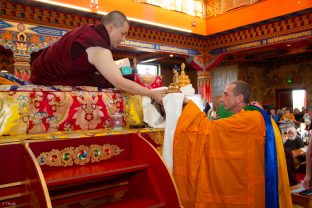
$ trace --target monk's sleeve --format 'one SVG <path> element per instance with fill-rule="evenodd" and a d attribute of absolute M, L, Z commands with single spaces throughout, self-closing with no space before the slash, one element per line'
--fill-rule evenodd
<path fill-rule="evenodd" d="M 173 174 L 176 181 L 181 198 L 182 199 L 187 200 L 181 203 L 188 204 L 186 207 L 192 207 L 191 203 L 195 193 L 196 181 L 201 160 L 203 159 L 205 142 L 206 138 L 206 134 L 211 126 L 212 121 L 209 121 L 204 113 L 191 101 L 185 106 L 185 107 L 178 121 L 175 133 L 173 145 Z"/>

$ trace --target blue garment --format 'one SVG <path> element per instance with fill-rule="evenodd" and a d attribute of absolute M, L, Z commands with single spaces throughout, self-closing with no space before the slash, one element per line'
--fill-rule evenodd
<path fill-rule="evenodd" d="M 280 121 L 281 115 L 279 114 L 277 114 L 272 117 L 273 119 L 276 123 Z"/>
<path fill-rule="evenodd" d="M 270 116 L 267 112 L 260 108 L 255 106 L 247 106 L 243 109 L 248 110 L 255 110 L 259 111 L 262 115 L 264 119 L 266 127 L 265 151 L 265 192 L 266 208 L 279 208 L 278 182 L 278 176 L 277 157 L 274 131 L 273 128 Z"/>

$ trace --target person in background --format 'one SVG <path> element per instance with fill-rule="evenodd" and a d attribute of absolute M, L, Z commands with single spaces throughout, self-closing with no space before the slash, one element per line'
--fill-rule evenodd
<path fill-rule="evenodd" d="M 276 110 L 274 108 L 270 108 L 268 112 L 270 115 L 272 117 L 276 115 Z"/>
<path fill-rule="evenodd" d="M 304 116 L 306 109 L 305 107 L 302 107 L 300 113 L 301 117 L 302 115 L 301 122 L 304 122 L 303 116 Z"/>
<path fill-rule="evenodd" d="M 312 189 L 312 142 L 311 140 L 307 149 L 306 156 L 306 173 L 305 177 L 303 181 L 303 187 L 306 189 Z"/>
<path fill-rule="evenodd" d="M 275 120 L 277 124 L 279 122 L 281 117 L 282 117 L 283 113 L 284 112 L 280 109 L 277 109 L 276 114 L 273 118 L 274 120 L 274 122 Z"/>
<path fill-rule="evenodd" d="M 296 175 L 296 167 L 293 154 L 292 151 L 285 149 L 284 148 L 286 161 L 287 167 L 288 177 L 290 186 L 293 186 L 298 184 L 297 178 Z"/>
<path fill-rule="evenodd" d="M 276 114 L 276 110 L 273 108 L 272 107 L 269 111 L 270 115 L 275 122 L 277 123 L 278 122 L 280 117 L 279 114 Z"/>
<path fill-rule="evenodd" d="M 293 114 L 291 113 L 289 108 L 284 108 L 284 113 L 281 117 L 279 123 L 279 127 L 282 134 L 286 132 L 289 127 L 295 127 L 295 118 Z"/>
<path fill-rule="evenodd" d="M 207 115 L 208 112 L 211 108 L 210 104 L 208 103 L 210 102 L 206 102 L 205 107 L 204 105 L 203 113 L 204 111 Z"/>
<path fill-rule="evenodd" d="M 304 145 L 303 141 L 297 133 L 297 131 L 294 127 L 290 127 L 286 130 L 288 138 L 284 144 L 285 149 L 292 151 L 296 150 L 300 150 L 299 151 L 301 150 L 299 149 L 304 147 Z"/>
<path fill-rule="evenodd" d="M 291 186 L 298 184 L 298 182 L 296 178 L 296 171 L 300 164 L 305 161 L 305 156 L 303 155 L 303 151 L 300 149 L 304 147 L 304 145 L 303 141 L 297 133 L 296 129 L 293 127 L 288 127 L 286 131 L 285 140 L 284 144 L 286 160 L 288 173 L 289 181 Z"/>
<path fill-rule="evenodd" d="M 30 80 L 33 84 L 50 85 L 90 86 L 105 88 L 114 87 L 132 94 L 136 94 L 151 97 L 160 104 L 162 101 L 162 95 L 163 91 L 147 89 L 132 81 L 124 78 L 113 59 L 111 48 L 115 48 L 125 39 L 129 29 L 129 23 L 126 16 L 119 11 L 112 11 L 103 17 L 100 23 L 93 25 L 87 25 L 80 27 L 68 32 L 57 41 L 47 48 L 42 51 L 40 55 L 36 58 L 32 64 Z"/>
<path fill-rule="evenodd" d="M 303 120 L 306 125 L 306 130 L 310 130 L 311 129 L 311 125 L 312 115 L 311 116 L 312 112 L 312 108 L 306 108 L 305 112 L 303 116 Z"/>
<path fill-rule="evenodd" d="M 223 104 L 221 102 L 218 106 L 217 112 L 218 118 L 227 118 L 233 115 L 234 113 L 230 111 L 225 109 Z"/>
<path fill-rule="evenodd" d="M 291 113 L 289 108 L 287 108 L 286 107 L 285 112 L 282 116 L 280 120 L 283 121 L 290 121 L 295 122 L 295 118 L 293 113 Z"/>
<path fill-rule="evenodd" d="M 303 121 L 303 113 L 301 112 L 300 111 L 298 108 L 294 108 L 293 113 L 295 117 L 296 122 L 299 123 Z"/>
<path fill-rule="evenodd" d="M 303 118 L 303 114 L 301 114 L 300 110 L 298 108 L 294 108 L 293 113 L 293 114 L 295 118 L 295 122 L 294 120 L 296 128 L 299 128 L 300 126 L 301 121 L 302 123 Z"/>
<path fill-rule="evenodd" d="M 177 124 L 173 145 L 173 175 L 177 185 L 183 207 L 188 208 L 201 207 L 205 208 L 212 207 L 252 207 L 263 208 L 267 205 L 276 208 L 280 207 L 287 208 L 292 207 L 287 171 L 281 136 L 278 127 L 264 110 L 254 105 L 247 105 L 251 99 L 251 90 L 248 84 L 242 81 L 235 81 L 230 83 L 225 87 L 223 96 L 219 99 L 226 110 L 231 111 L 235 114 L 229 117 L 211 121 L 207 119 L 205 113 L 201 111 L 194 102 L 185 100 L 185 106 Z"/>

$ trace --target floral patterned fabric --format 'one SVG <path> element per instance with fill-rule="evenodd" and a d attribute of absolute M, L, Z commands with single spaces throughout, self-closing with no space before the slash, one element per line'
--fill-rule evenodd
<path fill-rule="evenodd" d="M 138 128 L 146 126 L 143 120 L 143 115 L 142 100 L 142 96 L 138 95 L 132 95 L 128 93 L 124 93 L 123 95 L 125 104 L 125 107 L 124 112 L 125 110 L 126 127 L 131 128 Z"/>
<path fill-rule="evenodd" d="M 116 126 L 125 126 L 124 111 L 124 103 L 122 93 L 115 89 L 99 89 L 95 87 L 80 87 L 58 86 L 16 85 L 0 85 L 0 135 L 5 136 L 27 134 L 49 133 L 59 131 L 85 130 L 102 129 L 110 129 Z"/>

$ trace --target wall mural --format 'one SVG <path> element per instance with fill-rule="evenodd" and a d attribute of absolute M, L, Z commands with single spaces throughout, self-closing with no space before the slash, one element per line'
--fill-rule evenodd
<path fill-rule="evenodd" d="M 244 6 L 251 5 L 260 1 L 262 0 L 238 0 L 240 1 L 234 0 L 206 0 L 207 4 L 206 2 L 207 13 L 206 16 L 208 17 L 210 16 L 219 15 L 228 11 Z"/>
<path fill-rule="evenodd" d="M 189 15 L 201 17 L 203 16 L 203 8 L 204 6 L 202 0 L 169 0 L 171 1 L 165 0 L 133 0 L 136 2 L 146 3 L 149 4 L 163 8 L 168 10 L 172 10 L 188 14 Z"/>
<path fill-rule="evenodd" d="M 307 93 L 307 106 L 312 106 L 312 72 L 311 74 L 312 66 L 312 62 L 307 62 L 305 63 L 295 64 L 275 66 L 271 66 L 270 68 L 250 67 L 240 66 L 238 70 L 238 79 L 243 80 L 251 84 L 253 92 L 253 98 L 258 101 L 264 105 L 270 105 L 274 107 L 276 106 L 276 89 L 305 89 Z"/>
<path fill-rule="evenodd" d="M 0 20 L 0 45 L 6 49 L 9 49 L 13 54 L 14 65 L 14 69 L 11 73 L 18 77 L 23 79 L 28 80 L 30 72 L 30 66 L 31 54 L 40 50 L 46 47 L 51 44 L 59 38 L 65 32 L 58 29 L 55 30 L 51 29 L 49 30 L 42 27 L 20 23 L 11 22 Z M 62 31 L 58 34 L 54 31 Z M 49 36 L 49 32 L 53 34 L 53 36 Z"/>

